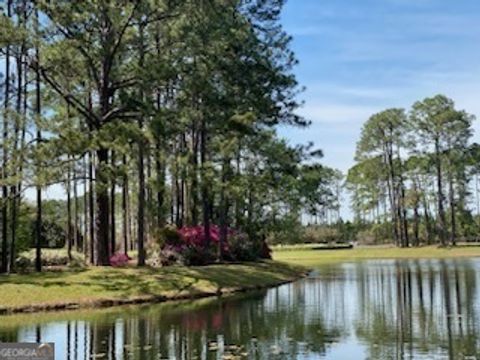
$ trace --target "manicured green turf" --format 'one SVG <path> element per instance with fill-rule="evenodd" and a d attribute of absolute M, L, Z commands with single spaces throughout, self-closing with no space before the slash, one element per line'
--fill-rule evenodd
<path fill-rule="evenodd" d="M 476 246 L 461 246 L 453 248 L 439 248 L 435 246 L 430 246 L 415 248 L 377 247 L 361 247 L 352 249 L 336 250 L 312 250 L 310 246 L 297 246 L 289 247 L 275 248 L 273 255 L 274 259 L 283 262 L 311 267 L 318 265 L 338 263 L 348 261 L 353 261 L 369 259 L 396 259 L 419 258 L 438 258 L 461 257 L 480 257 L 480 247 Z"/>
<path fill-rule="evenodd" d="M 159 269 L 115 268 L 91 268 L 76 272 L 70 271 L 35 274 L 0 276 L 0 309 L 25 308 L 30 307 L 34 310 L 39 310 L 37 306 L 61 304 L 70 304 L 82 306 L 92 305 L 97 306 L 98 302 L 104 300 L 116 300 L 154 298 L 160 298 L 171 299 L 192 297 L 220 292 L 229 292 L 237 289 L 273 286 L 299 277 L 306 270 L 301 267 L 270 261 L 256 263 L 219 265 L 214 265 L 202 267 L 171 267 Z"/>

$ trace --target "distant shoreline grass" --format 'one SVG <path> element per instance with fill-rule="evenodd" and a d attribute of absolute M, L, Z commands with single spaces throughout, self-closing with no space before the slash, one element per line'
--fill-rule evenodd
<path fill-rule="evenodd" d="M 372 259 L 419 259 L 424 258 L 428 259 L 443 258 L 480 257 L 480 246 L 475 246 L 471 245 L 448 248 L 440 248 L 436 246 L 427 246 L 415 248 L 399 248 L 391 246 L 369 246 L 357 247 L 352 249 L 324 250 L 317 250 L 313 249 L 311 243 L 291 246 L 274 247 L 273 256 L 274 260 L 299 265 L 311 267 L 316 265 L 340 263 L 350 261 L 356 261 Z"/>
<path fill-rule="evenodd" d="M 91 307 L 105 307 L 129 304 L 137 304 L 201 298 L 244 291 L 271 287 L 296 280 L 306 275 L 307 271 L 305 267 L 272 261 L 263 261 L 258 263 L 222 264 L 199 267 L 187 267 L 175 266 L 158 269 L 144 268 L 114 268 L 108 267 L 88 268 L 83 270 L 24 274 L 0 275 L 0 314 L 61 310 Z"/>

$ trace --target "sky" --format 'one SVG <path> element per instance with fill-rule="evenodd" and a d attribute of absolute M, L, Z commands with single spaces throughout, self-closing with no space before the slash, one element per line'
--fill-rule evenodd
<path fill-rule="evenodd" d="M 300 98 L 306 104 L 298 111 L 313 123 L 307 130 L 280 129 L 280 133 L 294 143 L 312 141 L 325 152 L 324 163 L 346 172 L 353 163 L 356 142 L 359 138 L 361 126 L 372 114 L 390 107 L 402 107 L 407 109 L 416 101 L 441 93 L 455 100 L 458 108 L 480 117 L 480 1 L 474 0 L 288 0 L 283 12 L 282 22 L 285 29 L 293 38 L 292 47 L 300 62 L 295 71 L 300 84 L 307 88 Z M 476 120 L 474 140 L 480 142 L 480 123 Z"/>

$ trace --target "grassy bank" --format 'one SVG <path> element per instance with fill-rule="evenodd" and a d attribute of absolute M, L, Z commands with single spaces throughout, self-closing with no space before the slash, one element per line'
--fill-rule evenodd
<path fill-rule="evenodd" d="M 0 276 L 0 313 L 69 309 L 87 307 L 102 307 L 118 305 L 195 298 L 273 286 L 297 279 L 305 273 L 305 268 L 271 261 L 257 263 L 212 265 L 201 267 L 171 267 L 159 269 L 115 268 L 91 268 L 75 272 L 71 271 L 18 275 Z"/>
<path fill-rule="evenodd" d="M 440 258 L 463 257 L 480 257 L 480 246 L 461 246 L 453 248 L 439 248 L 435 246 L 428 246 L 417 248 L 408 248 L 404 249 L 400 248 L 383 246 L 361 247 L 352 249 L 332 250 L 315 250 L 310 246 L 297 245 L 289 247 L 288 246 L 275 248 L 273 255 L 275 260 L 282 261 L 291 264 L 297 264 L 310 267 L 317 265 L 338 263 L 348 261 L 356 261 L 370 259 L 397 259 L 420 258 Z"/>

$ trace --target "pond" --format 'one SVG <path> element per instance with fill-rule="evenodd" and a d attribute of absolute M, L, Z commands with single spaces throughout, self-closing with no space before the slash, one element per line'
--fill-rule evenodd
<path fill-rule="evenodd" d="M 348 263 L 317 268 L 310 277 L 281 287 L 223 298 L 101 310 L 0 317 L 0 341 L 51 342 L 56 343 L 56 359 L 259 359 L 480 359 L 480 299 L 477 285 L 480 267 L 480 260 L 474 259 L 457 260 L 389 260 Z"/>

